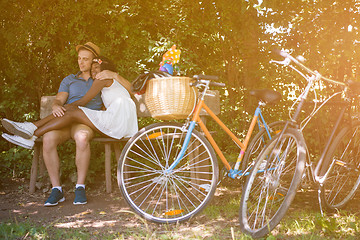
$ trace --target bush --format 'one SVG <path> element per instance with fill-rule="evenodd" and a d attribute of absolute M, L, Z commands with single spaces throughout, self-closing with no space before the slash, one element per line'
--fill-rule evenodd
<path fill-rule="evenodd" d="M 30 150 L 18 147 L 13 147 L 6 151 L 5 150 L 1 151 L 0 159 L 1 158 L 2 159 L 1 164 L 0 172 L 1 176 L 1 178 L 16 177 L 28 177 L 30 174 L 31 165 L 32 161 L 32 150 Z"/>

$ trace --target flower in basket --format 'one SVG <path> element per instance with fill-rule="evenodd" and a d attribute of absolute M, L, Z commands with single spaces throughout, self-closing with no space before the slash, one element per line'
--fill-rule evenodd
<path fill-rule="evenodd" d="M 162 62 L 160 62 L 160 66 L 159 70 L 165 72 L 166 72 L 172 75 L 173 73 L 173 68 L 174 64 L 178 63 L 180 59 L 181 50 L 176 49 L 176 45 L 173 45 L 170 50 L 167 51 L 163 56 Z"/>

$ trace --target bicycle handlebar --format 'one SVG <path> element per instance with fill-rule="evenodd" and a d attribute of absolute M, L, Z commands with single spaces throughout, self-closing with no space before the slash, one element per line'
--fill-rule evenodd
<path fill-rule="evenodd" d="M 210 82 L 211 87 L 212 86 L 224 87 L 227 85 L 225 83 L 215 82 Z"/>
<path fill-rule="evenodd" d="M 288 53 L 284 51 L 279 50 L 275 51 L 281 56 L 285 58 L 283 61 L 271 61 L 273 62 L 284 65 L 288 65 L 292 62 L 293 62 L 304 70 L 311 74 L 312 75 L 319 77 L 317 78 L 329 82 L 334 83 L 339 85 L 346 86 L 347 84 L 343 82 L 341 82 L 327 78 L 323 76 L 316 71 L 314 71 L 307 67 L 303 64 L 297 59 L 292 56 Z"/>
<path fill-rule="evenodd" d="M 215 82 L 210 82 L 212 81 L 216 81 L 218 80 L 218 76 L 208 75 L 194 75 L 193 78 L 196 79 L 197 82 L 202 81 L 200 80 L 210 81 L 209 84 L 211 86 L 225 87 L 226 86 L 225 83 Z"/>
<path fill-rule="evenodd" d="M 204 80 L 209 80 L 216 81 L 218 80 L 218 76 L 210 75 L 203 75 L 199 74 L 201 75 L 194 75 L 193 78 L 199 80 L 203 79 Z"/>

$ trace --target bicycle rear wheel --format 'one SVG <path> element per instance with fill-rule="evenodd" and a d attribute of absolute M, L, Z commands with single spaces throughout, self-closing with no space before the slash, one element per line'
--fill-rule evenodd
<path fill-rule="evenodd" d="M 214 151 L 209 142 L 197 130 L 193 130 L 189 144 L 184 156 L 177 166 L 170 172 L 166 171 L 177 157 L 182 147 L 187 131 L 182 125 L 170 123 L 156 123 L 141 130 L 134 136 L 129 141 L 124 148 L 120 157 L 118 165 L 118 184 L 125 199 L 135 212 L 148 220 L 159 223 L 171 223 L 186 220 L 199 213 L 207 204 L 211 199 L 214 194 L 218 180 L 218 168 L 217 159 Z"/>
<path fill-rule="evenodd" d="M 356 123 L 351 127 L 346 127 L 342 129 L 336 137 L 331 145 L 324 161 L 326 165 L 327 171 L 325 174 L 325 179 L 323 183 L 320 187 L 320 198 L 323 206 L 325 206 L 327 210 L 332 210 L 344 207 L 355 194 L 356 189 L 359 187 L 360 181 L 360 123 Z"/>
<path fill-rule="evenodd" d="M 243 232 L 255 238 L 263 237 L 276 227 L 276 226 L 284 216 L 294 198 L 303 174 L 306 160 L 306 147 L 304 139 L 301 133 L 297 130 L 292 128 L 287 128 L 283 134 L 273 138 L 260 154 L 248 177 L 247 181 L 243 190 L 240 205 L 240 227 Z"/>
<path fill-rule="evenodd" d="M 269 142 L 271 138 L 272 138 L 277 134 L 281 132 L 284 127 L 286 122 L 284 121 L 277 121 L 269 124 L 268 125 L 268 131 L 266 131 L 265 127 L 261 125 L 261 130 L 253 137 L 248 146 L 245 152 L 245 154 L 242 162 L 242 166 L 241 168 L 244 175 L 248 175 L 252 166 L 255 162 L 260 153 Z M 270 133 L 270 138 L 269 136 Z"/>
<path fill-rule="evenodd" d="M 269 131 L 266 131 L 265 127 L 261 125 L 260 131 L 254 136 L 250 142 L 247 147 L 243 158 L 240 165 L 241 173 L 239 174 L 241 181 L 242 186 L 245 183 L 247 175 L 249 174 L 251 169 L 254 164 L 256 159 L 262 150 L 270 140 L 273 137 L 277 134 L 281 132 L 285 125 L 286 121 L 277 121 L 271 123 L 267 125 Z M 222 177 L 221 181 L 227 185 L 237 183 L 239 182 L 234 180 L 228 176 L 229 171 L 224 166 L 221 170 L 221 177 Z M 229 162 L 230 166 L 234 168 L 236 162 Z"/>

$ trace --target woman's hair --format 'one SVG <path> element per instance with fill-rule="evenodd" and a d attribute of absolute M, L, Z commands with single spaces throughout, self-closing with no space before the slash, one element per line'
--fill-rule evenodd
<path fill-rule="evenodd" d="M 100 65 L 100 67 L 101 71 L 105 70 L 109 70 L 113 72 L 117 72 L 115 65 L 111 60 L 104 56 L 100 56 L 98 57 L 97 57 L 93 59 L 93 63 L 99 63 Z"/>

